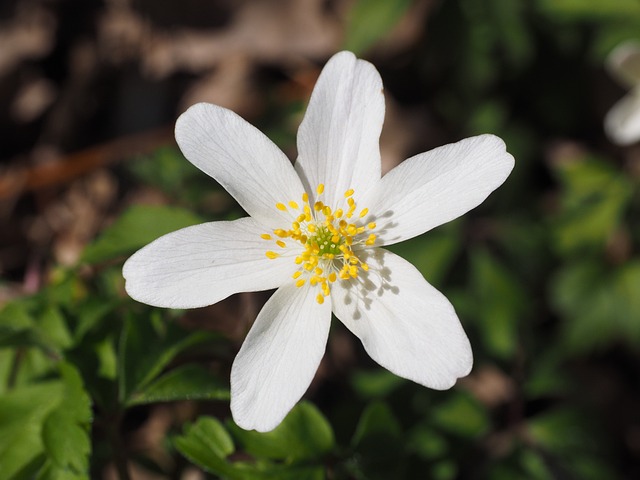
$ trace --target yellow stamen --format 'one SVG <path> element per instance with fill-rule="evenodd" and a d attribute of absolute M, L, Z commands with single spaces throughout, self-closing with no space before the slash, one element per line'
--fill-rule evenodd
<path fill-rule="evenodd" d="M 361 271 L 368 271 L 370 267 L 359 259 L 361 249 L 374 245 L 377 237 L 372 232 L 367 237 L 364 231 L 376 229 L 376 223 L 360 224 L 360 220 L 369 214 L 369 208 L 357 209 L 353 188 L 344 192 L 346 210 L 328 205 L 317 199 L 313 204 L 309 204 L 309 195 L 305 192 L 301 194 L 302 204 L 293 200 L 275 204 L 279 211 L 298 210 L 288 229 L 276 229 L 270 234 L 260 234 L 263 240 L 272 240 L 275 235 L 275 244 L 281 248 L 293 248 L 291 242 L 302 249 L 294 259 L 297 271 L 292 274 L 296 286 L 301 287 L 308 282 L 312 286 L 317 286 L 321 289 L 316 298 L 321 305 L 326 297 L 330 295 L 331 285 L 340 279 L 347 281 L 356 278 Z M 273 251 L 268 251 L 264 254 L 271 260 L 281 256 Z M 321 182 L 316 188 L 317 196 L 323 195 L 325 188 Z M 355 220 L 344 220 L 352 218 L 357 215 Z"/>

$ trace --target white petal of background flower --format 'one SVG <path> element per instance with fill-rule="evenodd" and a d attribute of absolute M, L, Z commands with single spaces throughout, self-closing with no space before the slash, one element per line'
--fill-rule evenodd
<path fill-rule="evenodd" d="M 263 307 L 233 363 L 231 374 L 231 408 L 234 420 L 241 428 L 268 431 L 276 427 L 307 390 L 313 378 L 325 351 L 331 319 L 331 304 L 329 300 L 319 305 L 315 299 L 314 288 L 308 284 L 298 289 L 291 282 L 279 288 Z"/>
<path fill-rule="evenodd" d="M 456 218 L 482 203 L 490 193 L 503 183 L 514 167 L 514 159 L 506 150 L 504 142 L 498 137 L 491 135 L 480 135 L 434 149 L 406 160 L 386 174 L 359 202 L 373 213 L 366 220 L 377 222 L 377 245 L 389 245 L 411 238 Z"/>
<path fill-rule="evenodd" d="M 397 375 L 434 389 L 446 389 L 451 387 L 457 379 L 468 374 L 473 363 L 471 347 L 452 305 L 441 293 L 429 284 L 412 264 L 390 252 L 382 249 L 373 249 L 365 261 L 370 265 L 370 270 L 354 281 L 355 285 L 339 281 L 333 288 L 331 295 L 335 315 L 361 340 L 366 351 L 376 362 Z"/>
<path fill-rule="evenodd" d="M 629 88 L 640 85 L 640 42 L 634 41 L 628 41 L 619 45 L 611 51 L 607 58 L 606 65 L 610 73 L 614 77 L 623 85 Z"/>
<path fill-rule="evenodd" d="M 612 141 L 619 145 L 626 146 L 640 140 L 640 85 L 620 100 L 611 108 L 605 117 L 604 125 L 606 133 Z"/>
<path fill-rule="evenodd" d="M 191 107 L 178 118 L 175 130 L 176 140 L 187 159 L 222 185 L 254 219 L 271 228 L 280 228 L 291 223 L 290 214 L 275 209 L 274 205 L 279 202 L 290 200 L 298 200 L 304 189 L 290 161 L 279 148 L 261 132 L 232 111 L 210 104 L 200 103 Z"/>
<path fill-rule="evenodd" d="M 128 259 L 123 268 L 127 292 L 132 298 L 150 305 L 172 308 L 194 308 L 213 304 L 237 292 L 258 291 L 275 288 L 288 280 L 297 267 L 294 263 L 295 251 L 282 251 L 282 256 L 272 260 L 265 256 L 266 242 L 259 237 L 265 228 L 250 218 L 244 218 L 230 222 L 212 222 L 185 228 L 163 236 L 141 249 Z"/>
<path fill-rule="evenodd" d="M 314 89 L 297 137 L 298 157 L 295 166 L 312 198 L 319 182 L 325 184 L 324 203 L 336 209 L 343 200 L 344 191 L 353 188 L 360 196 L 380 178 L 381 167 L 379 141 L 385 109 L 381 78 L 373 65 L 363 60 L 358 60 L 351 52 L 342 52 L 335 55 L 325 66 Z"/>

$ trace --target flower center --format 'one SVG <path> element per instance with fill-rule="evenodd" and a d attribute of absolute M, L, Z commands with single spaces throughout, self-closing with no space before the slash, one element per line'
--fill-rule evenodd
<path fill-rule="evenodd" d="M 354 190 L 350 189 L 343 194 L 346 200 L 345 211 L 341 208 L 334 209 L 320 201 L 324 190 L 324 184 L 317 186 L 317 201 L 311 206 L 307 192 L 302 194 L 302 208 L 293 199 L 287 203 L 277 203 L 275 207 L 282 211 L 291 211 L 296 217 L 288 230 L 280 229 L 273 230 L 273 235 L 266 233 L 260 236 L 265 240 L 274 240 L 278 247 L 286 249 L 287 245 L 283 239 L 290 239 L 303 247 L 302 253 L 295 258 L 295 263 L 301 267 L 292 276 L 296 281 L 296 287 L 302 287 L 307 282 L 322 289 L 315 299 L 321 304 L 330 293 L 330 285 L 339 279 L 348 280 L 358 277 L 360 270 L 368 271 L 368 265 L 360 260 L 357 255 L 358 250 L 373 245 L 377 236 L 370 232 L 376 228 L 375 222 L 363 223 L 368 213 L 368 208 L 361 209 L 356 215 L 357 207 L 353 198 Z M 265 255 L 271 259 L 277 258 L 281 255 L 269 249 Z"/>

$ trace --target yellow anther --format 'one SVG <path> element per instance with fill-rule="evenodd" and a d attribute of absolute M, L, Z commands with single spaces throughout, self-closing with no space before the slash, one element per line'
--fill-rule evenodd
<path fill-rule="evenodd" d="M 340 279 L 349 280 L 358 277 L 359 270 L 368 271 L 370 267 L 360 260 L 358 249 L 375 244 L 376 236 L 372 232 L 364 242 L 359 236 L 367 229 L 372 230 L 377 227 L 374 221 L 364 225 L 350 223 L 344 218 L 351 218 L 356 212 L 356 203 L 353 197 L 355 191 L 351 188 L 344 193 L 348 207 L 345 212 L 341 207 L 335 210 L 319 200 L 309 204 L 309 196 L 306 192 L 301 195 L 303 204 L 292 200 L 285 203 L 277 203 L 276 208 L 282 211 L 298 210 L 296 218 L 291 223 L 289 229 L 275 229 L 272 234 L 262 234 L 261 239 L 272 240 L 275 235 L 275 244 L 281 248 L 290 247 L 292 241 L 299 244 L 302 250 L 294 260 L 299 269 L 292 276 L 297 287 L 305 285 L 307 281 L 311 285 L 320 287 L 321 292 L 316 299 L 319 303 L 323 303 L 325 297 L 330 296 L 330 285 Z M 369 213 L 368 208 L 358 209 L 359 218 L 365 218 Z M 317 195 L 323 194 L 325 189 L 324 184 L 319 184 L 316 188 Z M 275 259 L 281 255 L 271 251 L 265 253 L 268 258 Z M 320 213 L 324 215 L 320 218 L 313 218 Z M 284 238 L 292 239 L 285 243 Z"/>

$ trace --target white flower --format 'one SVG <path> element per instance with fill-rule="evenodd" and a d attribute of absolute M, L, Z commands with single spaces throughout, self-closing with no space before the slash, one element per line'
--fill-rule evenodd
<path fill-rule="evenodd" d="M 262 133 L 229 110 L 210 104 L 195 104 L 177 120 L 175 137 L 184 154 L 192 163 L 223 185 L 250 216 L 239 220 L 196 225 L 165 235 L 134 254 L 124 265 L 127 293 L 136 300 L 159 307 L 192 308 L 213 304 L 235 293 L 277 288 L 256 319 L 233 364 L 231 375 L 231 410 L 237 425 L 266 432 L 276 427 L 305 392 L 313 378 L 325 350 L 332 313 L 359 337 L 370 357 L 393 373 L 434 389 L 447 389 L 470 371 L 473 362 L 470 345 L 451 304 L 407 261 L 380 247 L 414 237 L 455 218 L 477 206 L 506 179 L 515 164 L 499 137 L 480 135 L 412 157 L 381 178 L 379 139 L 385 111 L 381 79 L 373 66 L 345 51 L 334 56 L 322 70 L 297 136 L 298 158 L 295 165 Z"/>
<path fill-rule="evenodd" d="M 640 140 L 640 43 L 636 41 L 627 41 L 615 48 L 609 55 L 607 59 L 607 66 L 612 75 L 623 85 L 630 88 L 630 92 L 615 104 L 607 114 L 604 121 L 605 131 L 612 141 L 623 146 L 629 145 Z"/>

